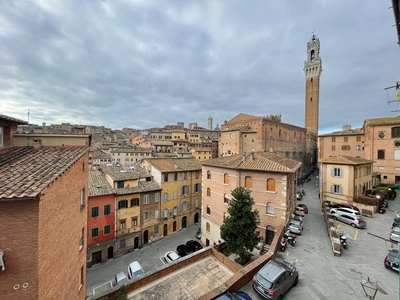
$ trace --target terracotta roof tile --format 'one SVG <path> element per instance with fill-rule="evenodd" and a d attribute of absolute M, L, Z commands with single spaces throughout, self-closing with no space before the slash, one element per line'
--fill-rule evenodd
<path fill-rule="evenodd" d="M 15 147 L 5 148 L 0 150 L 0 199 L 21 198 L 32 198 L 36 196 L 50 184 L 67 169 L 86 153 L 88 149 L 86 146 L 65 146 L 61 147 L 44 147 L 36 150 L 32 147 Z"/>
<path fill-rule="evenodd" d="M 377 118 L 373 119 L 369 119 L 365 120 L 365 125 L 371 126 L 388 125 L 395 125 L 400 124 L 400 116 L 397 116 L 395 117 Z"/>
<path fill-rule="evenodd" d="M 107 181 L 102 173 L 98 171 L 89 171 L 88 183 L 89 197 L 92 197 L 106 195 L 115 194 L 115 191 L 110 185 Z"/>
<path fill-rule="evenodd" d="M 301 166 L 301 162 L 284 157 L 273 153 L 265 152 L 255 152 L 242 155 L 235 155 L 209 160 L 202 163 L 205 165 L 238 169 L 254 170 L 275 172 L 292 173 L 296 171 Z"/>
<path fill-rule="evenodd" d="M 336 164 L 351 165 L 357 165 L 373 163 L 375 161 L 369 160 L 367 160 L 362 158 L 358 158 L 350 156 L 339 155 L 337 156 L 332 156 L 325 158 L 319 159 L 319 162 L 324 163 Z"/>
<path fill-rule="evenodd" d="M 197 159 L 191 158 L 153 158 L 151 159 L 144 159 L 147 161 L 152 165 L 158 170 L 162 172 L 173 172 L 186 171 L 201 170 L 201 163 L 196 160 Z"/>
<path fill-rule="evenodd" d="M 145 168 L 144 168 L 140 166 L 136 165 L 131 167 L 123 166 L 113 166 L 107 167 L 103 170 L 108 174 L 109 174 L 114 181 L 131 180 L 148 177 L 151 177 L 151 174 L 148 173 Z"/>
<path fill-rule="evenodd" d="M 28 122 L 20 119 L 15 118 L 1 114 L 0 115 L 0 120 L 4 120 L 20 124 L 28 124 Z"/>

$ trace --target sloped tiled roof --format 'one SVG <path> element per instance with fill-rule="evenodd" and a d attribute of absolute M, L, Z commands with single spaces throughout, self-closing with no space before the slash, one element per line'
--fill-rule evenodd
<path fill-rule="evenodd" d="M 154 158 L 150 159 L 144 159 L 152 165 L 158 170 L 162 172 L 175 172 L 184 171 L 201 170 L 201 163 L 199 163 L 196 159 L 192 158 Z"/>
<path fill-rule="evenodd" d="M 125 149 L 112 150 L 111 153 L 150 153 L 153 151 L 150 149 L 135 149 L 129 148 L 131 149 L 123 148 Z"/>
<path fill-rule="evenodd" d="M 102 173 L 98 171 L 89 171 L 88 184 L 89 197 L 101 196 L 106 195 L 115 194 L 115 190 L 113 189 L 107 181 Z"/>
<path fill-rule="evenodd" d="M 338 164 L 347 165 L 356 165 L 373 163 L 375 161 L 369 160 L 365 160 L 367 159 L 353 157 L 351 156 L 338 155 L 336 156 L 332 156 L 325 158 L 319 159 L 319 162 L 322 163 Z"/>
<path fill-rule="evenodd" d="M 6 115 L 0 114 L 0 120 L 4 120 L 15 123 L 20 124 L 26 124 L 24 125 L 28 124 L 28 122 L 23 120 L 11 117 Z"/>
<path fill-rule="evenodd" d="M 123 166 L 114 166 L 106 167 L 105 170 L 106 173 L 109 174 L 114 181 L 131 180 L 147 177 L 151 177 L 151 174 L 148 173 L 145 168 L 136 166 L 135 164 L 134 168 Z"/>
<path fill-rule="evenodd" d="M 377 118 L 373 119 L 369 119 L 365 120 L 365 125 L 371 126 L 388 125 L 400 125 L 400 116 L 396 116 L 396 117 Z"/>
<path fill-rule="evenodd" d="M 203 165 L 236 169 L 241 169 L 263 171 L 291 173 L 295 172 L 301 165 L 301 162 L 284 157 L 273 153 L 265 152 L 254 152 L 242 155 L 235 155 L 213 159 L 203 162 Z"/>
<path fill-rule="evenodd" d="M 119 195 L 124 195 L 128 194 L 137 193 L 147 192 L 161 190 L 161 188 L 159 184 L 153 181 L 140 181 L 138 185 L 139 186 L 131 187 L 127 187 L 120 189 L 116 189 L 116 194 Z"/>
<path fill-rule="evenodd" d="M 0 150 L 0 199 L 21 198 L 32 198 L 36 196 L 79 159 L 88 151 L 88 147 L 84 146 L 64 146 L 60 147 L 43 147 L 39 149 L 35 149 L 32 147 L 15 147 L 5 148 Z"/>
<path fill-rule="evenodd" d="M 338 136 L 344 136 L 359 135 L 363 135 L 364 133 L 362 129 L 363 128 L 356 128 L 354 129 L 342 131 L 335 131 L 330 133 L 326 133 L 318 135 L 320 137 Z"/>

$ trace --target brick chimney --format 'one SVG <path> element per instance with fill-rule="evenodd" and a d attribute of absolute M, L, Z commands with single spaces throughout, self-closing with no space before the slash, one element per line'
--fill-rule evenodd
<path fill-rule="evenodd" d="M 40 139 L 34 139 L 33 142 L 33 147 L 35 150 L 39 150 L 40 149 L 43 147 Z"/>

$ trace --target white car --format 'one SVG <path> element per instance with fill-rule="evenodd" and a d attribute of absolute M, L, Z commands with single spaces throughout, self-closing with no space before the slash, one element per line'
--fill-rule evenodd
<path fill-rule="evenodd" d="M 400 232 L 400 228 L 398 227 L 394 227 L 391 232 L 389 238 L 390 236 L 390 240 L 399 242 Z"/>
<path fill-rule="evenodd" d="M 347 215 L 360 217 L 361 215 L 359 211 L 353 209 L 347 208 L 332 208 L 330 211 L 331 214 L 340 215 Z"/>
<path fill-rule="evenodd" d="M 129 263 L 128 270 L 128 278 L 130 279 L 134 279 L 144 274 L 144 272 L 139 262 L 135 261 L 130 264 Z"/>
<path fill-rule="evenodd" d="M 177 260 L 181 257 L 174 251 L 170 251 L 166 253 L 164 257 L 165 257 L 165 260 L 169 263 Z"/>

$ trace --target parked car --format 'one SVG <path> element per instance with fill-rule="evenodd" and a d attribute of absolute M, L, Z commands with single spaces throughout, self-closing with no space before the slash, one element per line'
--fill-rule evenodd
<path fill-rule="evenodd" d="M 179 259 L 181 257 L 174 251 L 170 251 L 166 253 L 164 257 L 168 264 L 169 263 L 173 262 Z"/>
<path fill-rule="evenodd" d="M 142 275 L 144 272 L 139 262 L 135 261 L 131 263 L 130 263 L 128 267 L 128 277 L 129 279 L 133 279 L 138 277 Z"/>
<path fill-rule="evenodd" d="M 252 298 L 246 293 L 242 291 L 238 291 L 236 292 L 232 292 L 234 293 L 227 292 L 223 294 L 216 298 L 213 299 L 217 300 L 228 300 L 232 299 L 237 300 L 252 300 Z"/>
<path fill-rule="evenodd" d="M 353 209 L 347 208 L 334 208 L 330 210 L 331 215 L 332 214 L 344 214 L 356 216 L 361 216 L 360 212 Z"/>
<path fill-rule="evenodd" d="M 125 284 L 128 280 L 125 273 L 124 272 L 120 272 L 115 275 L 115 285 L 121 285 Z"/>
<path fill-rule="evenodd" d="M 279 258 L 269 261 L 261 270 L 257 272 L 252 281 L 252 286 L 254 290 L 264 298 L 269 299 L 282 299 L 283 295 L 293 286 L 296 286 L 298 282 L 298 272 L 295 266 L 284 260 Z"/>
<path fill-rule="evenodd" d="M 308 209 L 307 205 L 303 204 L 299 204 L 296 206 L 296 210 L 302 211 L 307 214 L 308 213 Z"/>
<path fill-rule="evenodd" d="M 186 245 L 187 246 L 194 252 L 199 250 L 203 248 L 203 246 L 198 242 L 194 240 L 191 240 L 187 242 Z"/>
<path fill-rule="evenodd" d="M 334 220 L 338 220 L 345 223 L 350 225 L 353 227 L 361 228 L 365 228 L 366 227 L 366 223 L 364 219 L 363 219 L 359 216 L 346 214 L 340 213 L 336 214 L 333 214 L 332 217 Z"/>
<path fill-rule="evenodd" d="M 384 264 L 385 268 L 393 270 L 397 272 L 399 272 L 399 263 L 398 256 L 399 254 L 397 249 L 391 249 L 388 254 L 385 258 L 384 260 Z"/>
<path fill-rule="evenodd" d="M 393 227 L 391 231 L 390 236 L 389 235 L 390 240 L 394 241 L 399 242 L 400 232 L 400 228 L 398 227 Z"/>
<path fill-rule="evenodd" d="M 177 249 L 176 250 L 178 254 L 182 257 L 186 256 L 193 252 L 193 250 L 189 247 L 184 244 L 180 244 L 182 245 L 177 246 Z"/>
<path fill-rule="evenodd" d="M 303 226 L 301 221 L 295 220 L 291 219 L 288 225 L 288 228 L 291 233 L 294 233 L 300 235 L 302 234 Z"/>
<path fill-rule="evenodd" d="M 356 206 L 345 203 L 338 203 L 329 201 L 325 201 L 325 202 L 330 209 L 345 208 L 351 209 L 359 212 L 359 210 Z"/>
<path fill-rule="evenodd" d="M 400 227 L 399 223 L 400 225 L 400 219 L 398 218 L 394 218 L 394 220 L 392 224 L 392 228 L 396 227 Z"/>

